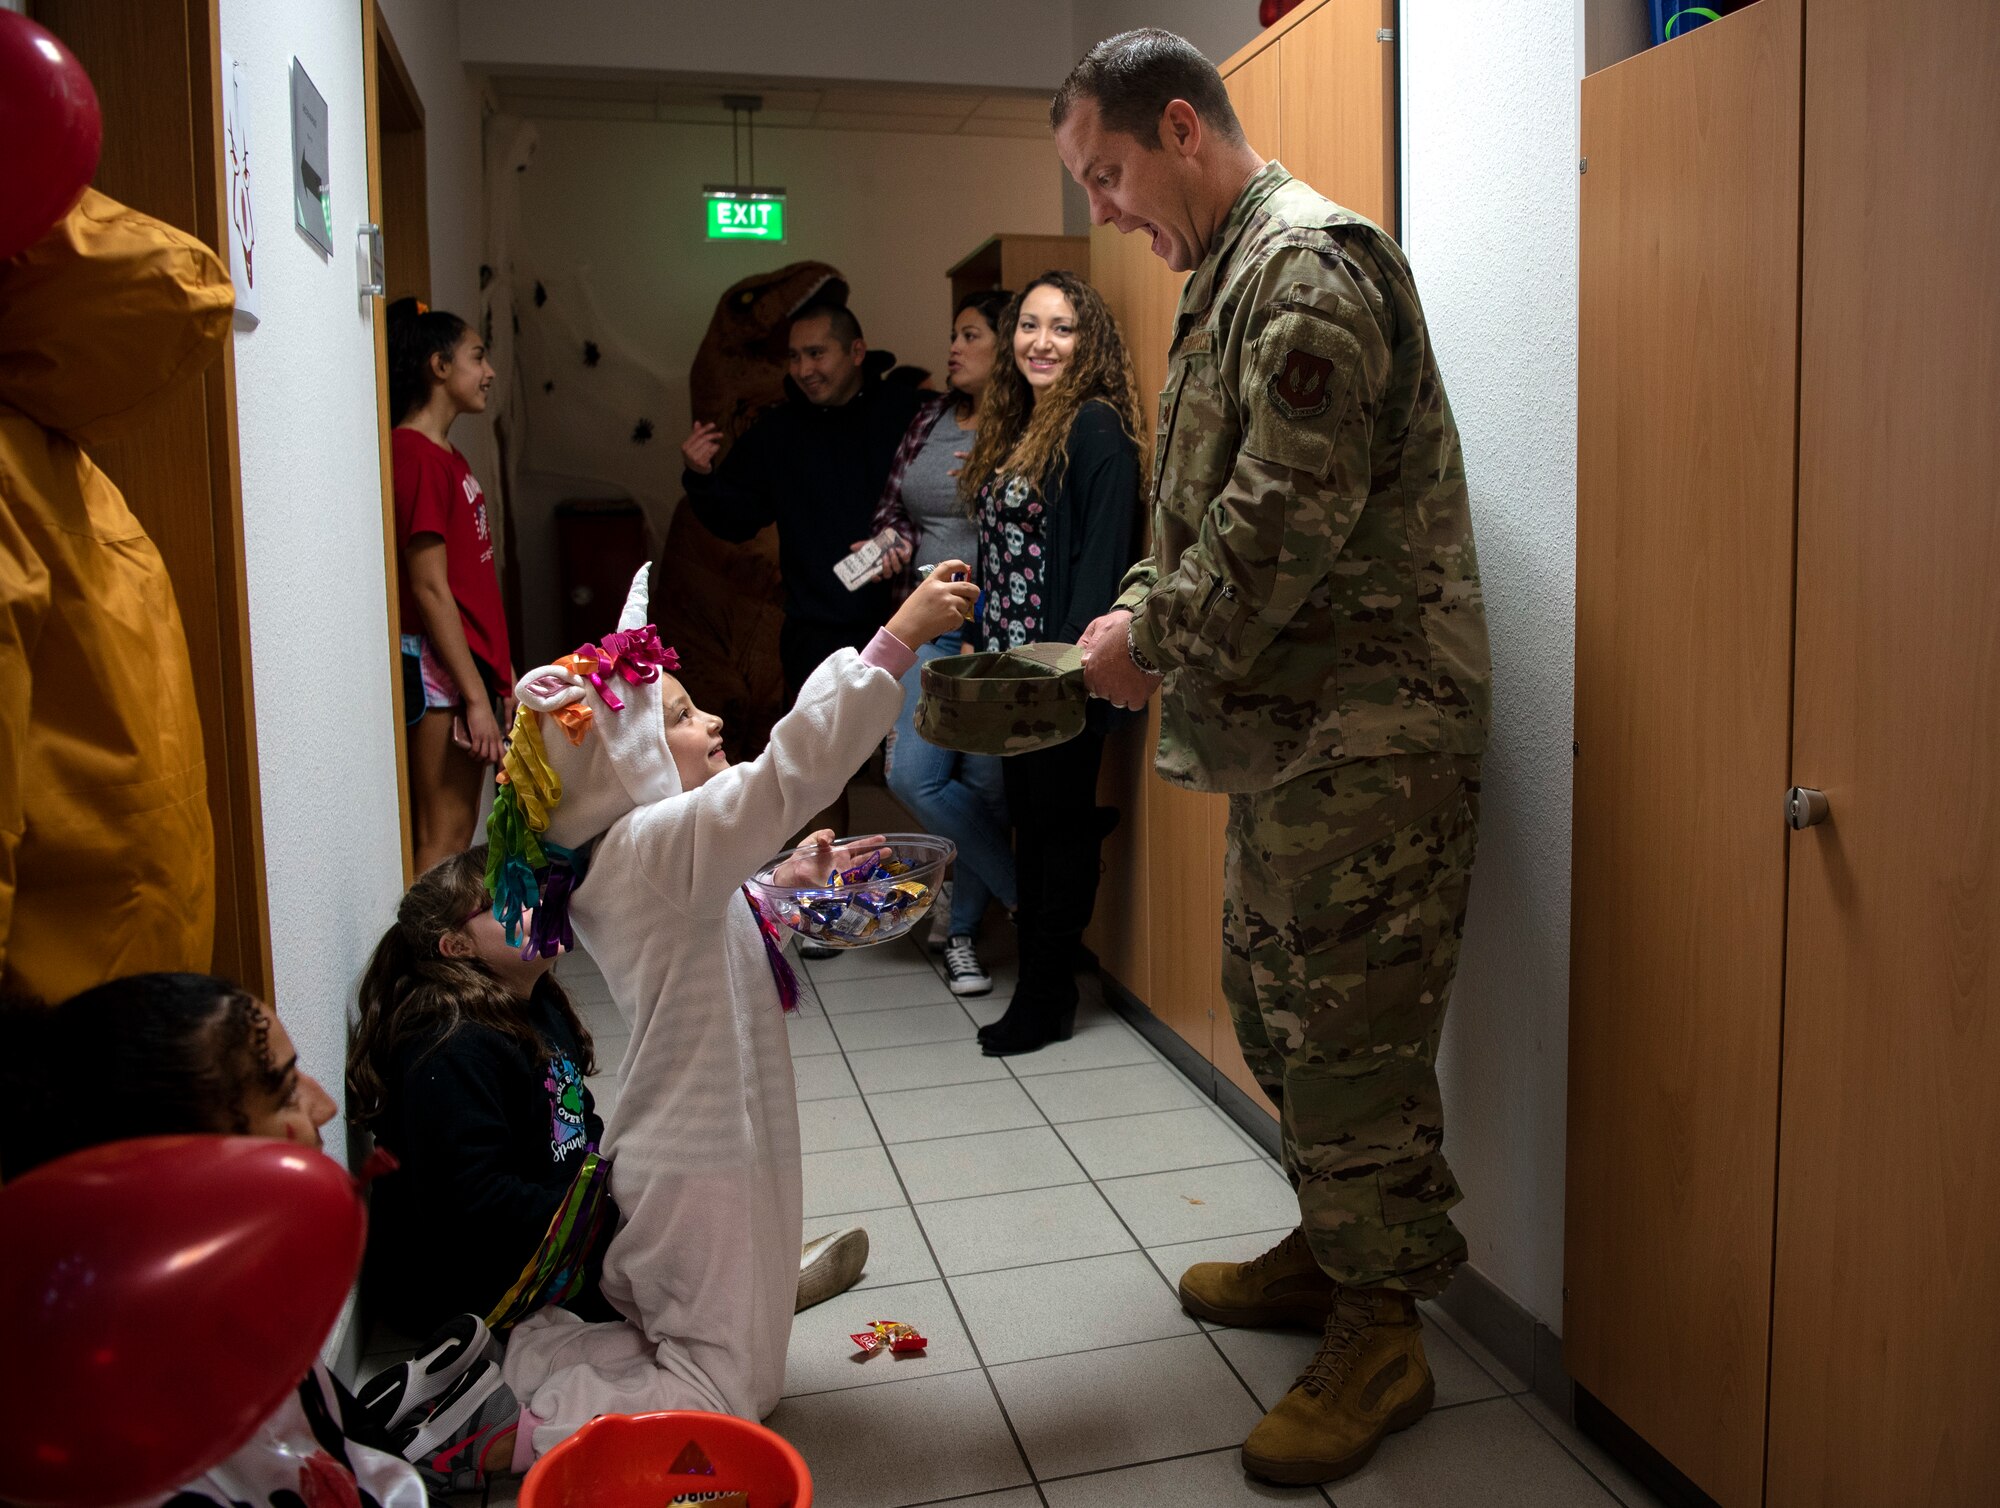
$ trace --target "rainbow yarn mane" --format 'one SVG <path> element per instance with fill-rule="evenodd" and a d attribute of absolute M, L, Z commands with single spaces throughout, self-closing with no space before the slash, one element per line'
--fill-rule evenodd
<path fill-rule="evenodd" d="M 563 799 L 563 781 L 549 762 L 543 738 L 543 718 L 553 720 L 571 745 L 580 747 L 591 734 L 595 711 L 588 703 L 586 688 L 594 688 L 607 712 L 623 712 L 625 705 L 615 690 L 618 680 L 634 685 L 652 684 L 663 671 L 679 671 L 677 653 L 662 645 L 653 624 L 619 630 L 525 676 L 516 688 L 520 702 L 496 781 L 495 798 L 487 829 L 489 849 L 485 882 L 510 944 L 521 944 L 523 958 L 551 957 L 575 944 L 569 917 L 569 900 L 582 875 L 576 854 L 544 837 Z M 522 944 L 522 914 L 533 913 L 526 942 Z"/>

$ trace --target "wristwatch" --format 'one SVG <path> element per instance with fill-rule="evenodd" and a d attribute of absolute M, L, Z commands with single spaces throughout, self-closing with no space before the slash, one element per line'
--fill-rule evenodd
<path fill-rule="evenodd" d="M 1162 676 L 1161 670 L 1144 656 L 1138 649 L 1134 635 L 1136 615 L 1128 613 L 1127 644 L 1128 656 L 1136 668 L 1147 675 L 1158 678 Z"/>

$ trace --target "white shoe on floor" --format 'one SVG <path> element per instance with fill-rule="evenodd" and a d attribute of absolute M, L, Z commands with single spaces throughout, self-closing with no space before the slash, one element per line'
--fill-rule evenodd
<path fill-rule="evenodd" d="M 795 1314 L 851 1289 L 862 1276 L 869 1252 L 869 1239 L 866 1231 L 859 1227 L 846 1229 L 808 1241 L 802 1249 L 799 1281 L 795 1301 Z"/>
<path fill-rule="evenodd" d="M 933 918 L 928 938 L 928 950 L 934 954 L 944 953 L 950 939 L 950 931 L 953 881 L 946 880 L 938 888 L 938 893 L 931 912 Z"/>
<path fill-rule="evenodd" d="M 950 938 L 944 953 L 948 986 L 955 996 L 980 996 L 993 989 L 993 981 L 983 968 L 977 956 L 973 939 L 968 935 L 961 934 Z"/>

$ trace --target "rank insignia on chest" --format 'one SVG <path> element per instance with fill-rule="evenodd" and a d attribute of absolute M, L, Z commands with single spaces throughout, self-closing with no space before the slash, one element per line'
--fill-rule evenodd
<path fill-rule="evenodd" d="M 1282 416 L 1293 421 L 1309 420 L 1325 414 L 1331 405 L 1331 381 L 1334 365 L 1328 357 L 1294 348 L 1287 351 L 1282 364 L 1268 381 L 1268 391 L 1273 405 Z"/>

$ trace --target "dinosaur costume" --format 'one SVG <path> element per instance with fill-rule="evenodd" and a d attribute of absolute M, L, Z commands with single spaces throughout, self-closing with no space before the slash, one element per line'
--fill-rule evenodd
<path fill-rule="evenodd" d="M 597 962 L 632 1033 L 603 1146 L 623 1224 L 606 1252 L 600 1290 L 630 1323 L 587 1324 L 565 1309 L 544 1309 L 516 1327 L 505 1360 L 505 1380 L 533 1415 L 533 1446 L 544 1451 L 599 1413 L 692 1408 L 760 1419 L 778 1404 L 799 1277 L 802 1207 L 799 1125 L 783 1006 L 796 986 L 774 936 L 743 890 L 744 882 L 841 789 L 895 722 L 913 653 L 884 631 L 862 652 L 842 648 L 815 671 L 755 762 L 718 769 L 694 790 L 685 790 L 667 742 L 660 674 L 681 664 L 646 621 L 646 571 L 642 567 L 615 634 L 520 679 L 518 714 L 489 831 L 489 888 L 510 930 L 532 909 L 530 948 L 547 952 L 575 939 Z M 593 843 L 586 870 L 577 851 Z"/>
<path fill-rule="evenodd" d="M 747 758 L 762 750 L 785 698 L 777 644 L 783 619 L 775 527 L 740 545 L 722 541 L 702 525 L 684 502 L 676 509 L 659 561 L 661 636 L 686 651 L 685 687 L 696 704 L 723 717 L 725 747 L 732 761 Z M 844 303 L 849 287 L 835 268 L 809 260 L 743 279 L 723 293 L 690 369 L 691 417 L 720 427 L 726 451 L 764 408 L 783 397 L 788 331 L 794 314 L 815 297 Z"/>

